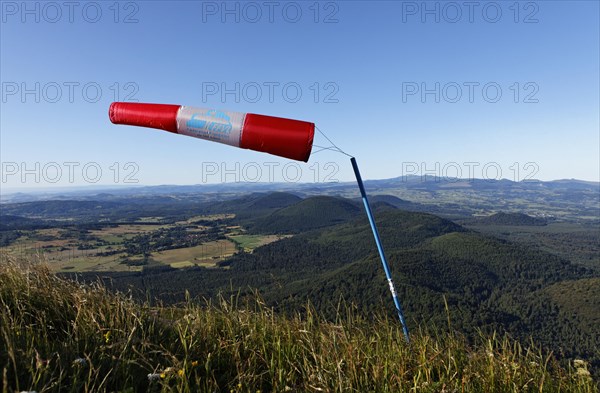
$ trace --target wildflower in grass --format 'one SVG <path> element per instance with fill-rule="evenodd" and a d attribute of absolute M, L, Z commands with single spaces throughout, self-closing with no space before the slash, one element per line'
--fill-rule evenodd
<path fill-rule="evenodd" d="M 147 376 L 149 382 L 157 381 L 157 380 L 161 379 L 161 374 L 159 373 L 149 373 Z"/>
<path fill-rule="evenodd" d="M 192 367 L 196 367 L 198 365 L 198 361 L 194 360 L 196 361 L 192 361 L 191 363 Z"/>
<path fill-rule="evenodd" d="M 575 368 L 587 368 L 587 364 L 584 360 L 580 359 L 576 359 L 575 358 L 574 363 Z"/>
<path fill-rule="evenodd" d="M 178 370 L 178 375 L 181 377 L 185 375 L 183 374 L 185 374 L 183 369 L 179 369 L 181 370 Z"/>
<path fill-rule="evenodd" d="M 111 331 L 109 331 L 104 334 L 105 343 L 106 341 L 107 345 L 110 341 L 111 337 Z"/>
<path fill-rule="evenodd" d="M 41 357 L 37 351 L 36 352 L 36 368 L 39 369 L 44 367 L 48 365 L 49 361 L 50 360 L 45 360 Z"/>
<path fill-rule="evenodd" d="M 76 358 L 73 362 L 74 364 L 79 366 L 83 366 L 87 365 L 87 360 L 84 358 L 83 358 L 79 357 L 81 358 Z"/>
<path fill-rule="evenodd" d="M 158 374 L 161 379 L 165 379 L 166 378 L 170 375 L 173 375 L 176 371 L 176 369 L 172 367 L 168 367 Z"/>
<path fill-rule="evenodd" d="M 586 378 L 591 377 L 591 375 L 589 371 L 585 368 L 578 368 L 576 373 L 578 376 Z"/>

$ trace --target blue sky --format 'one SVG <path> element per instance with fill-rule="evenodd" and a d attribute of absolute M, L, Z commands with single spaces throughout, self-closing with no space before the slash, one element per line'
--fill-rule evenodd
<path fill-rule="evenodd" d="M 116 99 L 210 107 L 313 121 L 340 147 L 357 158 L 366 179 L 385 178 L 423 172 L 442 178 L 454 176 L 519 180 L 530 177 L 546 180 L 570 178 L 598 181 L 600 177 L 599 70 L 599 1 L 470 2 L 312 2 L 236 2 L 188 1 L 74 2 L 70 9 L 61 2 L 2 2 L 0 70 L 2 85 L 0 150 L 2 165 L 2 189 L 95 185 L 219 183 L 240 180 L 321 182 L 352 179 L 351 166 L 346 156 L 329 152 L 315 153 L 308 164 L 292 163 L 272 156 L 153 130 L 111 125 L 107 115 L 108 106 Z M 316 145 L 328 143 L 318 134 Z"/>

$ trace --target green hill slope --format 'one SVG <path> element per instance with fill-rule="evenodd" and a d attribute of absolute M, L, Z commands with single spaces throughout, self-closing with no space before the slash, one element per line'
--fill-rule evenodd
<path fill-rule="evenodd" d="M 298 233 L 313 229 L 329 226 L 345 222 L 357 216 L 360 212 L 360 207 L 356 204 L 346 199 L 334 197 L 322 196 L 313 197 L 307 198 L 287 207 L 280 209 L 269 215 L 261 218 L 249 224 L 250 229 L 255 232 L 264 233 Z"/>
<path fill-rule="evenodd" d="M 88 286 L 58 278 L 42 266 L 5 261 L 0 267 L 0 359 L 3 391 L 86 392 L 215 392 L 362 391 L 393 392 L 407 391 L 532 392 L 598 392 L 584 361 L 577 361 L 564 368 L 548 353 L 531 344 L 526 348 L 506 337 L 481 335 L 470 344 L 458 334 L 415 329 L 410 347 L 404 342 L 397 322 L 377 313 L 372 320 L 365 320 L 348 307 L 341 307 L 334 323 L 323 320 L 308 305 L 303 316 L 297 314 L 287 318 L 275 315 L 260 300 L 242 304 L 234 298 L 227 300 L 220 298 L 216 306 L 200 307 L 189 302 L 177 307 L 154 307 L 133 301 L 125 296 L 112 294 L 100 285 Z"/>
<path fill-rule="evenodd" d="M 209 213 L 233 213 L 245 219 L 259 216 L 267 214 L 279 209 L 298 203 L 303 199 L 291 193 L 279 192 L 271 192 L 269 193 L 254 193 L 227 200 L 214 202 L 208 202 L 203 205 L 202 211 Z"/>

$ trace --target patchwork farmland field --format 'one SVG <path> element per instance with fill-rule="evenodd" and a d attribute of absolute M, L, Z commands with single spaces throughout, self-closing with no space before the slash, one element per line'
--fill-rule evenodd
<path fill-rule="evenodd" d="M 78 272 L 141 271 L 144 266 L 166 265 L 176 268 L 195 266 L 216 267 L 220 261 L 230 257 L 239 249 L 250 252 L 255 248 L 280 239 L 275 235 L 244 235 L 244 229 L 238 226 L 226 226 L 223 221 L 233 218 L 233 214 L 212 214 L 203 216 L 197 215 L 169 224 L 157 224 L 163 217 L 140 219 L 138 223 L 105 226 L 99 228 L 87 229 L 64 227 L 23 231 L 22 236 L 8 246 L 0 247 L 0 255 L 9 256 L 38 256 L 44 259 L 54 272 Z"/>
<path fill-rule="evenodd" d="M 177 268 L 194 266 L 195 265 L 209 267 L 215 267 L 216 263 L 234 254 L 236 250 L 235 244 L 229 240 L 218 240 L 216 241 L 207 243 L 192 247 L 175 249 L 157 252 L 151 254 L 151 258 L 159 263 L 172 266 Z"/>

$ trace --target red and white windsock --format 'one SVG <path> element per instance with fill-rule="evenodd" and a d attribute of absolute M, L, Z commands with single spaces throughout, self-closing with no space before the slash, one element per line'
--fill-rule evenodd
<path fill-rule="evenodd" d="M 304 162 L 308 161 L 312 148 L 315 125 L 309 122 L 248 113 L 242 113 L 176 105 L 160 104 L 113 102 L 109 110 L 109 116 L 112 123 L 155 128 L 239 147 L 267 153 Z"/>

